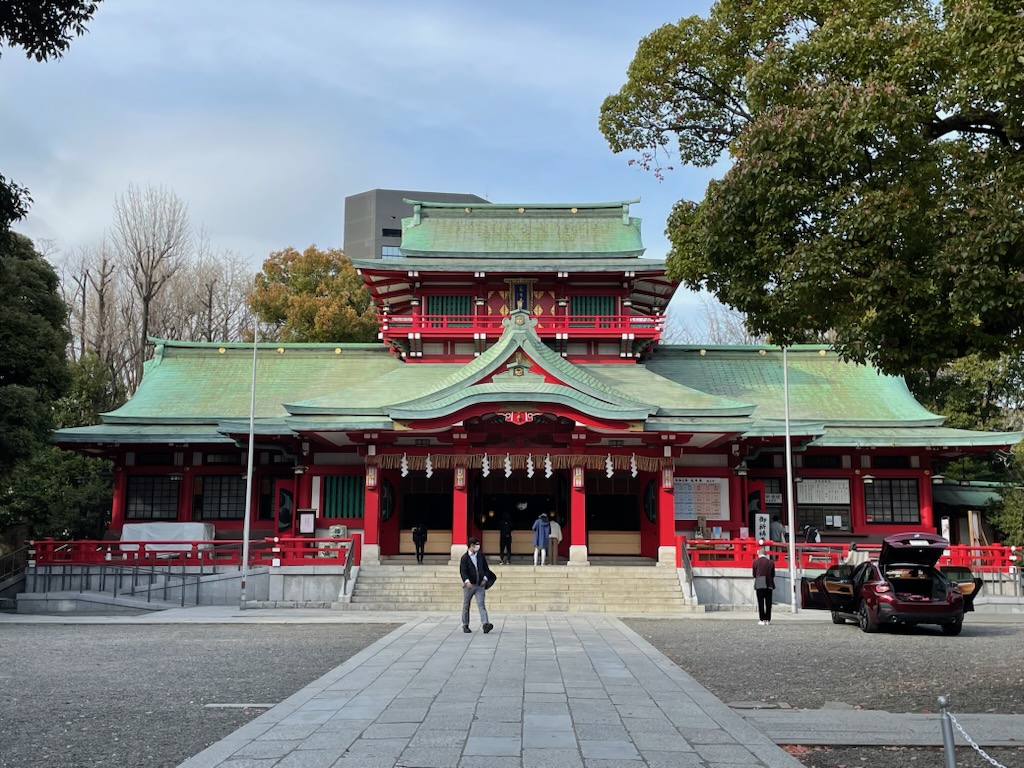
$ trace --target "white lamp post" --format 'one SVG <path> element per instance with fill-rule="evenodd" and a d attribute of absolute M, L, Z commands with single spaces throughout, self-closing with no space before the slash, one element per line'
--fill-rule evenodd
<path fill-rule="evenodd" d="M 256 375 L 258 340 L 258 321 L 254 319 L 253 359 L 252 366 L 248 448 L 246 482 L 246 492 L 243 523 L 242 559 L 241 568 L 240 610 L 246 610 L 246 585 L 248 573 L 249 546 L 254 464 L 254 433 L 256 386 Z"/>
<path fill-rule="evenodd" d="M 797 572 L 795 538 L 796 531 L 795 520 L 795 489 L 792 465 L 792 448 L 790 422 L 790 414 L 787 347 L 783 346 L 784 405 L 785 409 L 785 435 L 786 449 L 785 453 L 786 465 L 787 490 L 786 495 L 787 503 L 789 575 L 791 584 L 791 610 L 795 613 L 799 611 L 796 577 Z"/>

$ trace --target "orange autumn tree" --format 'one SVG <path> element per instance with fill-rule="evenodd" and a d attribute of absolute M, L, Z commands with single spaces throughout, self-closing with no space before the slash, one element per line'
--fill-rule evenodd
<path fill-rule="evenodd" d="M 260 321 L 276 330 L 276 340 L 288 342 L 371 342 L 376 340 L 378 328 L 376 309 L 367 290 L 352 264 L 341 249 L 320 250 L 313 244 L 300 253 L 291 247 L 270 254 L 255 278 L 254 290 L 248 303 Z"/>

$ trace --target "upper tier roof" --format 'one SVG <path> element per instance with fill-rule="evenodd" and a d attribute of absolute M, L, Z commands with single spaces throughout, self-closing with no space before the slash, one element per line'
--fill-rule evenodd
<path fill-rule="evenodd" d="M 603 257 L 638 257 L 644 253 L 640 230 L 641 220 L 629 215 L 629 205 L 640 200 L 584 204 L 466 204 L 406 200 L 413 208 L 413 216 L 403 219 L 402 254 L 407 257 L 473 257 L 491 259 L 507 259 Z"/>

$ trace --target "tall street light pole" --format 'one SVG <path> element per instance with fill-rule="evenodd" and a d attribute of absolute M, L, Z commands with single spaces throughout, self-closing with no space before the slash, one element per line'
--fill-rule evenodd
<path fill-rule="evenodd" d="M 791 589 L 791 609 L 794 614 L 799 611 L 797 598 L 795 533 L 796 535 L 795 516 L 795 489 L 792 466 L 792 447 L 791 434 L 787 347 L 783 346 L 782 351 L 785 417 L 785 457 L 786 461 L 788 542 L 789 573 Z"/>
<path fill-rule="evenodd" d="M 246 587 L 248 574 L 250 529 L 254 466 L 254 433 L 256 390 L 256 378 L 258 339 L 258 321 L 254 317 L 253 335 L 253 355 L 252 364 L 247 466 L 246 479 L 246 490 L 243 525 L 240 602 L 240 609 L 245 611 L 247 602 L 246 595 Z"/>

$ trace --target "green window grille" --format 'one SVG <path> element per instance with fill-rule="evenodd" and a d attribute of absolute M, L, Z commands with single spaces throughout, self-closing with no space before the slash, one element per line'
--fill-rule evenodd
<path fill-rule="evenodd" d="M 354 476 L 331 476 L 325 477 L 325 483 L 322 516 L 326 518 L 364 518 L 364 479 L 362 475 Z"/>
<path fill-rule="evenodd" d="M 472 315 L 472 297 L 468 296 L 434 295 L 426 297 L 427 315 L 448 317 L 461 316 L 460 321 L 447 323 L 450 326 L 468 326 L 472 324 L 468 316 Z M 442 327 L 445 323 L 434 321 L 433 326 Z"/>
<path fill-rule="evenodd" d="M 589 318 L 597 316 L 613 316 L 617 314 L 617 301 L 615 296 L 571 296 L 570 315 Z M 592 325 L 592 321 L 588 319 L 575 325 L 579 327 L 587 327 Z M 599 321 L 598 326 L 602 325 Z"/>

